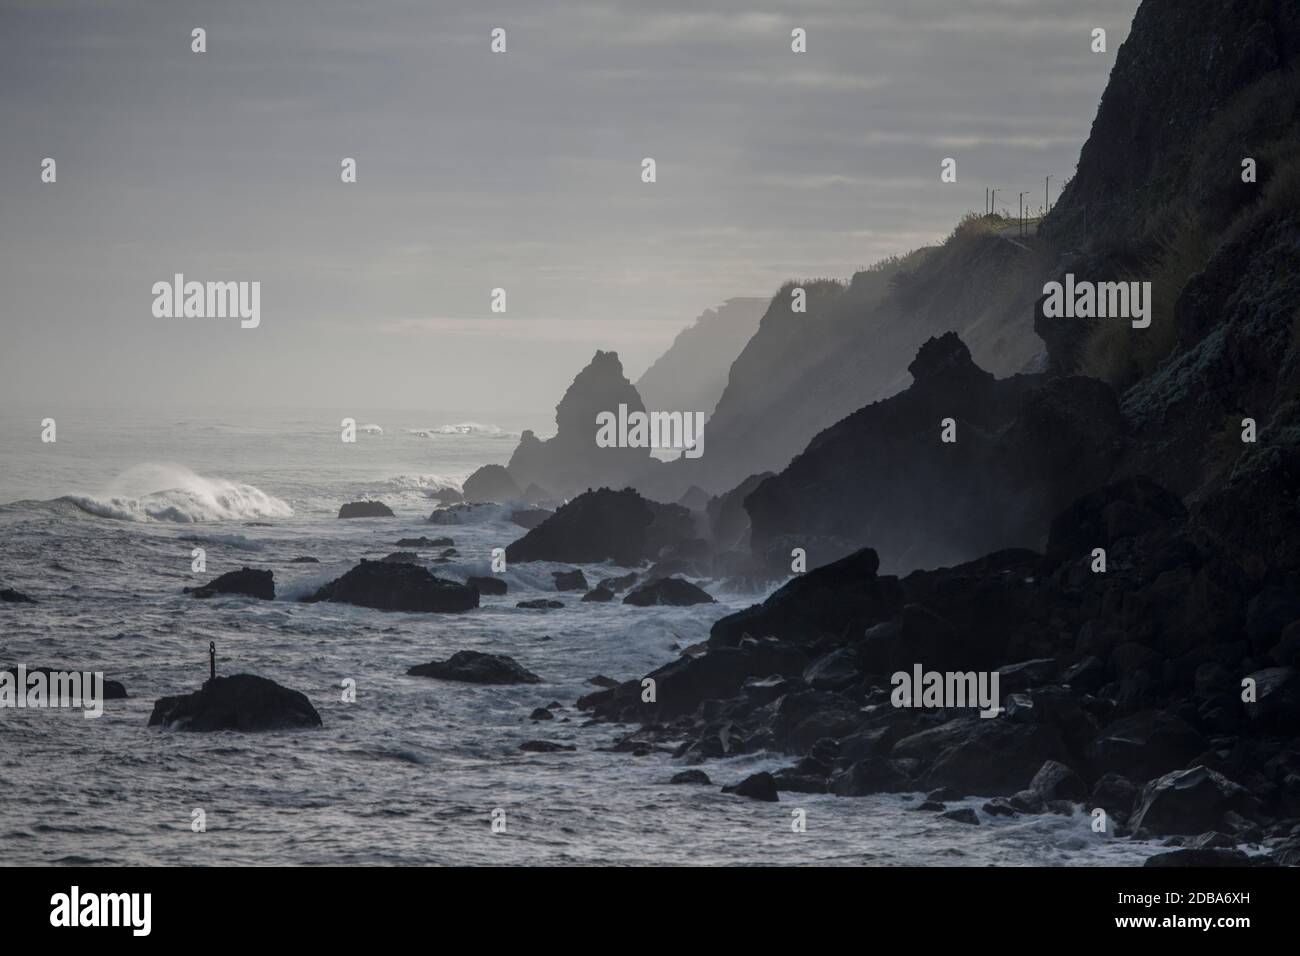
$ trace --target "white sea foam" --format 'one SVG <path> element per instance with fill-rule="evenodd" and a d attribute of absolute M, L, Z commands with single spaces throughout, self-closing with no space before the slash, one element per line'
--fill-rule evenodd
<path fill-rule="evenodd" d="M 73 494 L 64 498 L 87 512 L 101 517 L 130 521 L 153 521 L 187 523 L 264 518 L 287 517 L 294 513 L 288 504 L 254 486 L 225 479 L 200 476 L 182 466 L 170 464 L 147 464 L 130 469 L 115 479 L 104 493 L 95 495 Z"/>
<path fill-rule="evenodd" d="M 475 422 L 464 422 L 429 428 L 407 429 L 410 433 L 422 437 L 428 437 L 458 435 L 494 438 L 519 438 L 518 433 L 511 432 L 491 424 L 483 424 Z"/>

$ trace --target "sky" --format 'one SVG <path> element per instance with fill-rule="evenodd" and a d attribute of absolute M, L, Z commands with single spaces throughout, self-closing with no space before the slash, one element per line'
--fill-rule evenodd
<path fill-rule="evenodd" d="M 370 406 L 493 411 L 550 408 L 597 348 L 617 350 L 634 380 L 697 315 L 733 296 L 771 296 L 787 278 L 847 277 L 869 263 L 941 240 L 993 185 L 1013 211 L 1022 189 L 1040 206 L 1048 174 L 1053 198 L 1072 170 L 1138 0 L 630 0 L 207 0 L 0 0 L 0 402 L 12 405 Z M 261 282 L 260 325 L 245 330 L 236 319 L 155 317 L 153 285 L 180 272 L 189 280 Z M 940 163 L 957 159 L 957 183 L 940 182 Z M 342 158 L 356 159 L 357 182 L 341 182 Z M 491 312 L 492 289 L 506 289 L 506 313 Z M 490 51 L 492 29 L 505 29 L 506 53 Z M 791 51 L 792 29 L 805 29 L 807 53 Z M 1107 30 L 1107 53 L 1090 50 L 1096 27 Z M 191 51 L 193 28 L 206 30 L 207 52 Z M 44 158 L 56 160 L 56 182 L 41 182 Z M 643 158 L 655 159 L 656 182 L 642 182 Z"/>

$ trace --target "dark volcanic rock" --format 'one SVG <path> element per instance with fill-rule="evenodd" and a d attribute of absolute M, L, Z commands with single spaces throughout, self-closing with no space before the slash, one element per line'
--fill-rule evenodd
<path fill-rule="evenodd" d="M 537 740 L 530 740 L 520 744 L 519 749 L 523 751 L 538 753 L 571 752 L 576 750 L 576 746 L 572 745 L 560 744 L 549 741 Z"/>
<path fill-rule="evenodd" d="M 163 726 L 169 729 L 191 731 L 258 731 L 316 727 L 322 723 L 319 715 L 306 696 L 267 679 L 253 675 L 240 674 L 208 680 L 199 691 L 187 695 L 162 698 L 157 701 L 149 721 L 149 726 Z"/>
<path fill-rule="evenodd" d="M 555 582 L 556 591 L 574 591 L 579 590 L 586 591 L 589 586 L 584 574 L 580 569 L 575 569 L 565 572 L 552 572 L 552 576 Z"/>
<path fill-rule="evenodd" d="M 339 510 L 338 518 L 343 519 L 375 517 L 393 517 L 394 515 L 390 508 L 380 501 L 366 501 L 345 503 Z"/>
<path fill-rule="evenodd" d="M 507 582 L 492 576 L 469 576 L 466 584 L 478 590 L 480 594 L 498 596 L 507 594 L 508 590 Z"/>
<path fill-rule="evenodd" d="M 1175 771 L 1148 783 L 1142 793 L 1132 821 L 1133 829 L 1144 828 L 1158 835 L 1199 833 L 1217 828 L 1227 812 L 1250 811 L 1254 801 L 1247 790 L 1203 765 L 1186 770 Z"/>
<path fill-rule="evenodd" d="M 660 605 L 685 606 L 708 603 L 716 603 L 714 599 L 699 587 L 680 578 L 664 578 L 651 581 L 636 588 L 623 598 L 622 603 L 640 607 Z"/>
<path fill-rule="evenodd" d="M 693 769 L 680 772 L 673 775 L 669 782 L 674 784 L 711 785 L 712 782 L 706 773 L 697 769 Z"/>
<path fill-rule="evenodd" d="M 887 568 L 902 570 L 959 563 L 997 549 L 1035 547 L 1053 513 L 1105 480 L 1123 448 L 1124 425 L 1113 390 L 1098 380 L 1079 377 L 1050 380 L 1024 375 L 998 380 L 975 364 L 964 342 L 950 331 L 923 344 L 909 368 L 915 381 L 906 391 L 860 409 L 819 434 L 781 473 L 763 482 L 744 501 L 751 520 L 751 551 L 775 573 L 789 571 L 789 548 L 773 550 L 773 542 L 801 541 L 815 567 L 867 545 L 879 552 Z M 956 442 L 940 441 L 944 418 L 956 421 Z"/>
<path fill-rule="evenodd" d="M 1040 795 L 1044 801 L 1061 799 L 1076 802 L 1082 802 L 1088 798 L 1089 792 L 1085 783 L 1070 767 L 1053 760 L 1049 760 L 1043 764 L 1029 784 L 1029 789 Z"/>
<path fill-rule="evenodd" d="M 505 467 L 497 464 L 483 466 L 468 477 L 463 486 L 463 497 L 466 502 L 492 502 L 496 503 L 517 500 L 521 497 L 520 489 Z"/>
<path fill-rule="evenodd" d="M 554 719 L 554 715 L 548 708 L 536 708 L 531 713 L 529 719 L 535 721 L 550 720 Z"/>
<path fill-rule="evenodd" d="M 949 811 L 940 814 L 945 818 L 957 822 L 970 825 L 980 825 L 979 819 L 975 811 L 970 808 L 961 808 Z"/>
<path fill-rule="evenodd" d="M 1252 866 L 1249 856 L 1245 852 L 1238 849 L 1206 848 L 1185 848 L 1154 855 L 1144 862 L 1143 867 L 1195 867 L 1199 868 L 1238 867 Z"/>
<path fill-rule="evenodd" d="M 396 546 L 401 547 L 440 548 L 450 547 L 454 545 L 454 539 L 447 537 L 440 537 L 432 539 L 424 536 L 413 538 L 404 538 L 400 539 L 396 542 Z"/>
<path fill-rule="evenodd" d="M 752 775 L 735 785 L 722 788 L 722 792 L 769 802 L 779 802 L 779 797 L 776 783 L 771 773 L 761 772 Z"/>
<path fill-rule="evenodd" d="M 307 602 L 331 601 L 384 610 L 420 612 L 462 612 L 479 606 L 479 593 L 475 588 L 436 577 L 423 567 L 409 564 L 388 564 L 364 560 L 341 577 L 327 584 L 312 595 L 303 599 Z"/>
<path fill-rule="evenodd" d="M 585 602 L 606 603 L 612 601 L 615 594 L 611 591 L 599 586 L 589 591 L 583 596 L 582 601 Z"/>
<path fill-rule="evenodd" d="M 185 588 L 183 593 L 188 593 L 197 598 L 208 598 L 216 595 L 235 594 L 267 600 L 274 600 L 275 590 L 273 572 L 269 570 L 256 570 L 245 567 L 241 570 L 229 572 L 220 576 L 207 584 L 194 588 Z"/>
<path fill-rule="evenodd" d="M 575 378 L 556 408 L 556 433 L 551 439 L 541 440 L 530 430 L 524 432 L 508 464 L 508 472 L 519 485 L 536 484 L 563 498 L 600 485 L 626 486 L 654 463 L 648 447 L 598 447 L 597 442 L 597 416 L 602 413 L 617 414 L 621 404 L 626 405 L 629 412 L 646 411 L 641 397 L 625 376 L 617 353 L 597 351 L 592 360 Z"/>
<path fill-rule="evenodd" d="M 291 559 L 290 563 L 307 563 L 318 564 L 320 563 L 319 559 L 311 556 L 300 556 Z"/>
<path fill-rule="evenodd" d="M 26 595 L 13 589 L 0 589 L 0 602 L 11 603 L 37 603 L 33 599 Z"/>
<path fill-rule="evenodd" d="M 533 599 L 522 601 L 517 603 L 516 607 L 527 609 L 556 609 L 564 607 L 563 602 L 547 599 Z"/>
<path fill-rule="evenodd" d="M 840 796 L 861 796 L 879 793 L 906 792 L 915 789 L 914 783 L 896 762 L 880 757 L 870 757 L 855 763 L 830 781 L 830 791 Z"/>
<path fill-rule="evenodd" d="M 411 552 L 400 551 L 391 553 L 380 559 L 381 562 L 388 563 L 397 563 L 414 564 L 419 562 L 419 557 L 417 553 Z"/>
<path fill-rule="evenodd" d="M 500 684 L 541 683 L 541 678 L 521 666 L 509 656 L 488 654 L 474 651 L 459 651 L 445 661 L 436 661 L 412 667 L 407 671 L 407 675 L 483 684 Z"/>
<path fill-rule="evenodd" d="M 569 563 L 596 563 L 609 561 L 626 567 L 656 557 L 665 546 L 690 539 L 693 535 L 693 522 L 689 510 L 677 505 L 665 505 L 645 499 L 630 488 L 619 491 L 602 488 L 579 495 L 562 506 L 551 516 L 505 549 L 509 561 L 551 561 Z"/>
<path fill-rule="evenodd" d="M 828 638 L 841 641 L 860 635 L 870 626 L 892 617 L 902 608 L 902 593 L 896 578 L 877 578 L 878 558 L 873 550 L 865 549 L 839 561 L 795 578 L 776 591 L 761 604 L 721 619 L 712 626 L 709 642 L 713 645 L 735 646 L 744 636 L 773 636 L 801 643 L 809 643 Z"/>
<path fill-rule="evenodd" d="M 104 679 L 102 685 L 102 700 L 128 699 L 129 697 L 124 685 L 119 681 Z M 53 673 L 71 673 L 70 671 L 41 667 L 26 667 L 25 675 L 40 673 L 46 675 L 47 683 Z M 16 668 L 0 669 L 0 673 L 8 673 L 16 683 L 19 676 Z M 27 688 L 21 685 L 15 684 L 15 694 L 25 694 Z M 55 688 L 47 686 L 51 700 L 57 694 Z"/>

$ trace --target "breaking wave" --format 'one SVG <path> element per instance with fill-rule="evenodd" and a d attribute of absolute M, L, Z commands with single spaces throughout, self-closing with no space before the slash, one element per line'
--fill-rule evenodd
<path fill-rule="evenodd" d="M 254 486 L 221 478 L 207 478 L 178 465 L 149 464 L 135 467 L 120 475 L 105 493 L 98 495 L 73 494 L 60 499 L 71 503 L 89 514 L 117 520 L 189 523 L 292 516 L 293 512 L 288 504 Z"/>

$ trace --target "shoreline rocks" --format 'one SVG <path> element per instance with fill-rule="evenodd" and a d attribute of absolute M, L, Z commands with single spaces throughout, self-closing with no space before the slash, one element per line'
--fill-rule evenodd
<path fill-rule="evenodd" d="M 262 600 L 275 600 L 275 591 L 273 571 L 267 570 L 256 570 L 245 567 L 240 570 L 226 573 L 202 586 L 192 588 L 186 587 L 182 591 L 195 598 L 204 599 L 219 595 L 236 595 L 252 597 Z"/>
<path fill-rule="evenodd" d="M 387 563 L 364 560 L 340 577 L 327 584 L 311 595 L 301 599 L 305 604 L 326 601 L 351 604 L 385 611 L 456 613 L 467 611 L 479 606 L 479 593 L 475 588 L 437 577 L 421 566 L 405 563 Z"/>
<path fill-rule="evenodd" d="M 248 674 L 207 680 L 201 689 L 191 694 L 161 698 L 156 703 L 149 720 L 149 726 L 161 726 L 169 730 L 206 732 L 227 730 L 247 732 L 321 727 L 321 717 L 304 694 L 284 687 L 268 679 Z"/>
<path fill-rule="evenodd" d="M 385 517 L 394 517 L 392 510 L 382 502 L 368 500 L 357 502 L 349 502 L 341 506 L 337 518 L 342 519 Z"/>
<path fill-rule="evenodd" d="M 541 678 L 521 666 L 512 657 L 472 651 L 458 651 L 445 661 L 436 661 L 411 667 L 407 672 L 408 676 L 430 677 L 446 680 L 482 684 L 534 684 L 543 682 Z"/>

